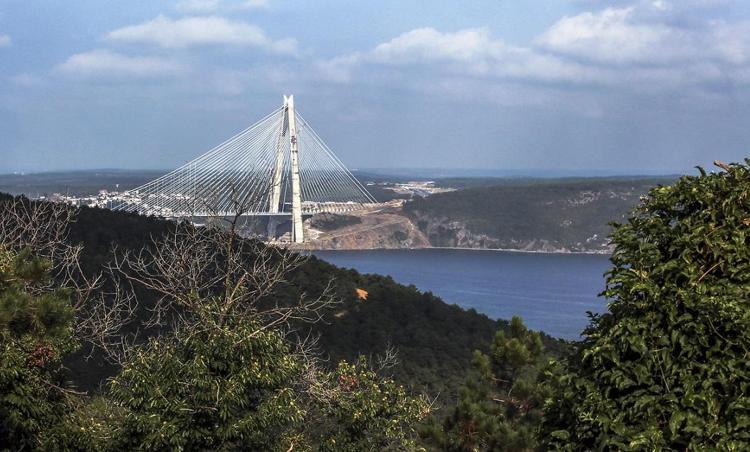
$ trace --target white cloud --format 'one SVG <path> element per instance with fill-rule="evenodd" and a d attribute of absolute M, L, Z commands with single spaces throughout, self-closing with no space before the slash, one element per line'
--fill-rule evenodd
<path fill-rule="evenodd" d="M 587 68 L 575 62 L 567 62 L 554 56 L 536 52 L 531 49 L 509 45 L 501 40 L 493 38 L 487 29 L 470 29 L 453 32 L 444 33 L 432 28 L 421 28 L 404 33 L 389 41 L 380 44 L 368 52 L 359 52 L 337 57 L 317 64 L 320 73 L 329 80 L 337 82 L 346 82 L 351 80 L 353 72 L 360 66 L 370 64 L 412 66 L 429 65 L 453 74 L 463 74 L 475 77 L 502 78 L 522 78 L 540 81 L 566 81 L 570 82 L 591 81 L 601 76 L 595 68 Z"/>
<path fill-rule="evenodd" d="M 671 16 L 652 16 L 654 2 L 648 2 L 648 6 L 620 8 L 609 8 L 596 12 L 586 12 L 559 20 L 535 41 L 536 45 L 548 51 L 601 64 L 630 65 L 642 65 L 679 68 L 680 65 L 713 63 L 720 64 L 742 64 L 750 60 L 750 22 L 706 21 L 686 27 L 677 26 L 669 20 Z M 657 3 L 668 10 L 673 6 L 663 0 Z M 698 1 L 691 1 L 692 6 L 697 8 Z"/>
<path fill-rule="evenodd" d="M 296 40 L 289 38 L 274 40 L 270 39 L 261 28 L 244 22 L 230 20 L 217 16 L 191 17 L 174 20 L 161 15 L 152 20 L 141 24 L 124 27 L 113 31 L 107 34 L 106 38 L 111 41 L 154 44 L 164 48 L 184 48 L 203 45 L 228 45 L 260 47 L 276 53 L 289 54 L 296 54 L 297 44 Z"/>
<path fill-rule="evenodd" d="M 506 46 L 502 41 L 492 39 L 487 29 L 469 29 L 451 33 L 442 33 L 432 28 L 420 28 L 405 33 L 387 42 L 378 45 L 371 52 L 372 60 L 392 63 L 437 60 L 470 61 L 489 56 L 502 52 Z"/>
<path fill-rule="evenodd" d="M 6 47 L 11 45 L 11 39 L 8 35 L 0 34 L 0 47 Z"/>
<path fill-rule="evenodd" d="M 56 68 L 64 73 L 81 76 L 94 76 L 107 75 L 121 77 L 150 78 L 177 74 L 183 70 L 182 66 L 174 62 L 154 57 L 139 57 L 128 56 L 104 50 L 95 50 L 73 55 Z"/>
<path fill-rule="evenodd" d="M 335 57 L 328 60 L 319 61 L 316 66 L 319 74 L 325 79 L 332 82 L 345 83 L 352 81 L 352 72 L 356 66 L 358 66 L 362 63 L 363 58 L 361 53 L 353 53 L 353 54 Z"/>
<path fill-rule="evenodd" d="M 613 63 L 645 62 L 681 51 L 679 47 L 667 49 L 683 38 L 678 31 L 657 23 L 651 24 L 639 23 L 635 18 L 635 7 L 619 8 L 608 8 L 600 12 L 586 12 L 575 16 L 562 18 L 536 40 L 538 44 L 549 50 L 583 58 Z M 691 50 L 682 48 L 683 53 Z"/>
<path fill-rule="evenodd" d="M 222 10 L 230 11 L 260 9 L 265 9 L 269 7 L 268 0 L 251 0 L 239 1 L 207 0 L 184 0 L 177 3 L 176 8 L 180 11 L 190 13 L 199 13 L 201 14 L 210 13 Z"/>
<path fill-rule="evenodd" d="M 430 28 L 415 29 L 376 45 L 370 49 L 342 55 L 317 63 L 318 74 L 326 80 L 336 83 L 400 84 L 419 91 L 426 87 L 454 97 L 459 93 L 487 93 L 486 97 L 505 104 L 520 103 L 541 104 L 555 98 L 589 114 L 598 114 L 599 108 L 592 99 L 620 96 L 641 95 L 651 99 L 662 94 L 671 98 L 678 92 L 685 97 L 697 98 L 716 91 L 717 87 L 733 85 L 736 91 L 750 84 L 750 22 L 734 22 L 705 19 L 686 21 L 670 13 L 677 8 L 668 0 L 636 1 L 625 7 L 604 9 L 562 18 L 526 46 L 512 45 L 492 36 L 489 30 L 482 28 L 445 32 Z M 691 8 L 707 7 L 723 0 L 703 2 L 690 0 Z"/>

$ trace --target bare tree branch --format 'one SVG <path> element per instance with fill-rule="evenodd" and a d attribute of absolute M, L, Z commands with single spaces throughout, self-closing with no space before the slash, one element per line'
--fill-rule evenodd
<path fill-rule="evenodd" d="M 79 211 L 71 206 L 46 202 L 35 202 L 22 197 L 0 203 L 0 247 L 18 253 L 27 248 L 36 256 L 46 259 L 51 263 L 51 280 L 41 283 L 30 283 L 25 289 L 30 293 L 39 295 L 53 291 L 60 286 L 70 291 L 70 302 L 75 314 L 74 332 L 77 339 L 96 348 L 106 350 L 114 343 L 120 341 L 121 328 L 131 319 L 136 305 L 135 298 L 126 294 L 116 282 L 112 290 L 104 290 L 105 279 L 102 273 L 88 274 L 81 267 L 82 246 L 69 241 L 70 226 L 75 222 Z"/>
<path fill-rule="evenodd" d="M 118 275 L 132 287 L 143 288 L 157 295 L 155 302 L 148 308 L 152 314 L 144 326 L 148 328 L 166 326 L 204 331 L 210 328 L 221 328 L 228 324 L 249 323 L 257 326 L 256 335 L 268 329 L 279 329 L 293 321 L 314 323 L 322 320 L 325 312 L 336 303 L 332 281 L 328 282 L 320 294 L 312 296 L 303 292 L 295 301 L 280 295 L 279 290 L 291 283 L 290 276 L 307 260 L 305 256 L 263 244 L 258 240 L 241 236 L 243 222 L 257 199 L 233 199 L 231 217 L 206 204 L 201 210 L 217 216 L 209 219 L 204 227 L 183 223 L 163 237 L 154 238 L 139 251 L 116 250 L 109 270 Z"/>

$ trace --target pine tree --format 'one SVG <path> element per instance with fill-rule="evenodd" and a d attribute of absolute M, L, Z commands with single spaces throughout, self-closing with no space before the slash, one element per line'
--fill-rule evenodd
<path fill-rule="evenodd" d="M 60 424 L 69 407 L 66 398 L 62 358 L 77 348 L 73 336 L 73 315 L 68 292 L 62 289 L 54 289 L 49 276 L 50 262 L 34 256 L 27 248 L 16 254 L 0 247 L 0 443 L 16 449 L 39 449 Z"/>
<path fill-rule="evenodd" d="M 513 317 L 509 329 L 497 331 L 489 355 L 476 351 L 473 360 L 475 375 L 467 380 L 460 393 L 460 399 L 440 428 L 433 425 L 425 431 L 428 440 L 444 450 L 457 451 L 513 451 L 532 450 L 536 445 L 535 430 L 541 416 L 542 395 L 536 377 L 543 354 L 543 348 L 539 334 L 528 330 L 519 317 Z"/>

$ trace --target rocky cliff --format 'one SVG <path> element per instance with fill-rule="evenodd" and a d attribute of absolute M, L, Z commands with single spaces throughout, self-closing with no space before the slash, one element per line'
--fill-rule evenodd
<path fill-rule="evenodd" d="M 601 237 L 594 233 L 587 241 L 571 244 L 543 237 L 533 238 L 493 237 L 485 233 L 473 231 L 465 221 L 441 217 L 433 217 L 426 213 L 417 211 L 412 214 L 412 220 L 424 234 L 432 247 L 448 247 L 482 249 L 497 249 L 536 252 L 561 253 L 579 252 L 594 253 L 609 253 L 611 249 L 605 236 Z"/>

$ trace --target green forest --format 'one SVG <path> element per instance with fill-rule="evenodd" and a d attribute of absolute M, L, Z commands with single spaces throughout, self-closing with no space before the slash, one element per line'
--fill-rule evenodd
<path fill-rule="evenodd" d="M 404 210 L 427 236 L 433 246 L 460 246 L 456 241 L 456 232 L 450 223 L 461 222 L 471 233 L 486 235 L 498 242 L 496 247 L 514 249 L 533 241 L 545 241 L 556 247 L 577 251 L 600 251 L 606 248 L 610 222 L 623 220 L 644 194 L 653 186 L 672 182 L 674 178 L 581 178 L 548 180 L 518 179 L 501 180 L 490 179 L 449 179 L 440 181 L 440 185 L 462 187 L 456 191 L 436 194 L 425 198 L 416 198 L 405 204 Z"/>
<path fill-rule="evenodd" d="M 580 450 L 743 450 L 750 447 L 750 367 L 746 356 L 750 343 L 750 160 L 742 164 L 720 165 L 721 171 L 682 177 L 670 185 L 623 186 L 622 191 L 644 196 L 611 225 L 612 266 L 606 277 L 607 313 L 593 316 L 580 342 L 566 343 L 527 329 L 519 317 L 498 322 L 377 275 L 364 275 L 237 236 L 234 224 L 206 228 L 97 209 L 79 209 L 7 196 L 0 199 L 0 448 L 12 450 L 430 450 L 475 451 Z M 533 189 L 504 187 L 506 205 L 539 216 L 549 209 Z M 590 188 L 555 186 L 561 201 Z M 498 227 L 521 231 L 521 217 Z M 458 196 L 451 210 L 460 212 L 461 191 L 439 196 Z"/>

